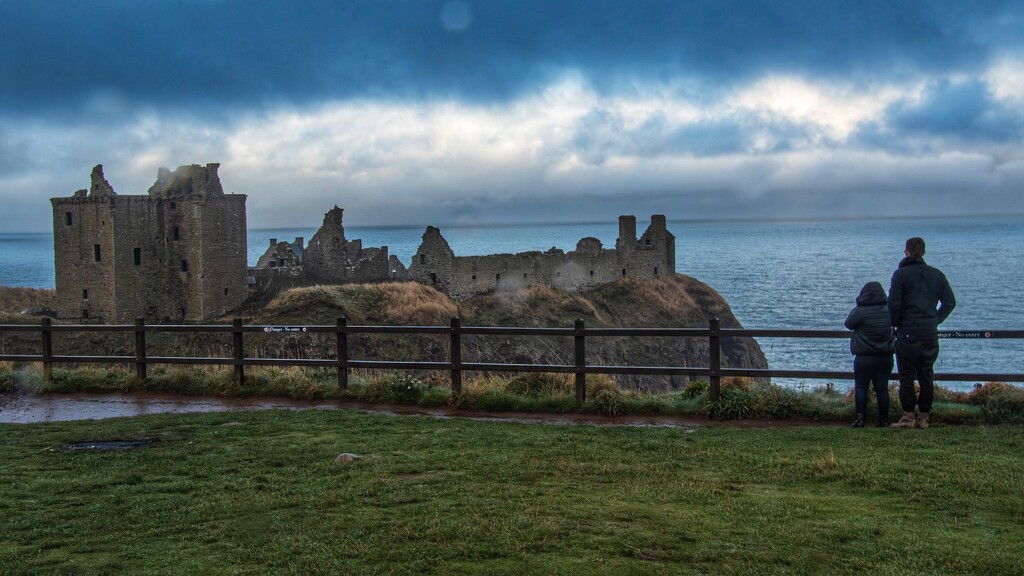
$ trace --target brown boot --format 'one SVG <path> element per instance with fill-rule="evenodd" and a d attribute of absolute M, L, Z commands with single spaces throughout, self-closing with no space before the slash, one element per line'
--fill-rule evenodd
<path fill-rule="evenodd" d="M 917 427 L 923 429 L 927 429 L 929 426 L 929 419 L 930 413 L 923 412 L 918 414 L 917 423 Z"/>
<path fill-rule="evenodd" d="M 915 413 L 911 411 L 911 412 L 904 411 L 900 420 L 890 426 L 893 428 L 913 428 L 915 425 Z"/>

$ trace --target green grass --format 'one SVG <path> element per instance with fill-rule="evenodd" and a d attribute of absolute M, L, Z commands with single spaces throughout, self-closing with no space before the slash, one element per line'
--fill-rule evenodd
<path fill-rule="evenodd" d="M 342 410 L 170 415 L 35 425 L 0 425 L 5 455 L 0 464 L 0 574 L 883 574 L 1024 574 L 1024 449 L 1020 426 L 934 427 L 926 431 L 818 428 L 752 429 L 715 427 L 684 429 L 534 425 L 376 415 Z M 67 452 L 62 445 L 91 439 L 156 439 L 149 447 L 117 452 Z M 336 463 L 334 457 L 347 451 L 360 456 L 354 463 Z"/>

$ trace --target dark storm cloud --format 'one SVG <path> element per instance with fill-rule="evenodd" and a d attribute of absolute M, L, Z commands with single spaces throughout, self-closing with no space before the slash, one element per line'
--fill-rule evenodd
<path fill-rule="evenodd" d="M 850 139 L 851 143 L 864 148 L 889 151 L 905 154 L 937 151 L 955 145 L 963 151 L 978 147 L 1020 144 L 1024 139 L 1024 110 L 1004 103 L 994 98 L 990 86 L 981 80 L 973 79 L 957 81 L 942 79 L 931 82 L 918 97 L 904 97 L 888 105 L 880 119 L 863 124 Z"/>
<path fill-rule="evenodd" d="M 569 69 L 581 72 L 601 92 L 624 92 L 638 82 L 684 79 L 695 96 L 771 70 L 851 78 L 879 78 L 938 71 L 952 72 L 984 61 L 1021 40 L 1009 31 L 1020 24 L 1021 2 L 939 2 L 868 0 L 838 4 L 813 0 L 681 2 L 677 0 L 623 2 L 619 0 L 482 2 L 375 0 L 315 2 L 264 1 L 4 0 L 0 8 L 0 102 L 16 109 L 61 108 L 103 92 L 116 92 L 133 103 L 220 107 L 283 102 L 301 104 L 327 99 L 358 97 L 401 99 L 450 98 L 493 102 L 513 99 Z"/>
<path fill-rule="evenodd" d="M 769 117 L 753 112 L 732 114 L 725 118 L 699 120 L 687 123 L 672 122 L 661 113 L 656 113 L 634 128 L 629 128 L 621 114 L 605 108 L 597 108 L 582 117 L 576 124 L 572 142 L 573 150 L 586 164 L 601 165 L 610 157 L 635 157 L 650 158 L 683 156 L 706 157 L 754 152 L 763 154 L 783 152 L 805 146 L 808 142 L 820 140 L 813 126 Z"/>
<path fill-rule="evenodd" d="M 1024 111 L 1008 107 L 994 100 L 987 84 L 977 80 L 957 82 L 942 80 L 929 85 L 919 102 L 897 101 L 887 109 L 888 123 L 893 129 L 908 135 L 919 135 L 960 138 L 969 141 L 1011 142 L 1024 139 Z"/>

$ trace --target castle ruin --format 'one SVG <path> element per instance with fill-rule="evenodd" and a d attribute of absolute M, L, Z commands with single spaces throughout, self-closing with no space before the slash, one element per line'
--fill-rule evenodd
<path fill-rule="evenodd" d="M 254 268 L 247 266 L 246 195 L 224 193 L 218 174 L 219 163 L 159 169 L 157 179 L 146 195 L 118 195 L 104 177 L 101 164 L 93 168 L 89 190 L 78 190 L 72 197 L 52 198 L 57 309 L 60 318 L 99 322 L 127 323 L 140 315 L 157 322 L 201 321 L 223 314 L 247 302 L 261 306 L 284 289 L 301 286 L 410 280 L 431 285 L 456 300 L 491 291 L 510 291 L 535 283 L 570 291 L 589 290 L 624 277 L 654 277 L 675 274 L 675 237 L 667 230 L 665 215 L 653 215 L 646 231 L 637 239 L 635 216 L 619 216 L 619 235 L 614 248 L 606 249 L 596 237 L 579 239 L 575 250 L 566 252 L 561 249 L 481 256 L 456 256 L 437 227 L 428 227 L 408 269 L 384 246 L 363 248 L 361 240 L 346 240 L 342 208 L 335 206 L 325 214 L 322 225 L 306 245 L 302 236 L 291 242 L 273 240 Z"/>
<path fill-rule="evenodd" d="M 156 181 L 146 195 L 118 195 L 104 177 L 102 165 L 93 167 L 89 189 L 76 191 L 72 197 L 52 198 L 56 293 L 58 316 L 89 321 L 125 323 L 142 314 L 150 321 L 199 321 L 225 313 L 240 304 L 249 296 L 246 284 L 247 252 L 245 194 L 225 194 L 217 173 L 220 164 L 182 166 L 173 171 L 160 167 Z"/>
<path fill-rule="evenodd" d="M 648 228 L 638 240 L 636 233 L 636 216 L 619 216 L 619 235 L 614 249 L 605 249 L 596 237 L 581 238 L 574 250 L 567 253 L 554 247 L 544 252 L 539 251 L 481 256 L 456 256 L 438 228 L 430 226 L 426 230 L 408 271 L 409 279 L 433 286 L 455 299 L 464 299 L 476 294 L 497 290 L 515 290 L 530 284 L 538 283 L 569 291 L 589 290 L 624 277 L 654 277 L 675 274 L 675 237 L 667 230 L 665 215 L 654 215 Z"/>
<path fill-rule="evenodd" d="M 397 257 L 389 255 L 387 246 L 364 248 L 360 239 L 346 240 L 343 222 L 343 209 L 336 205 L 325 214 L 322 225 L 311 239 L 308 245 L 304 245 L 302 237 L 296 237 L 293 243 L 271 239 L 267 249 L 250 272 L 255 281 L 253 301 L 262 304 L 278 293 L 287 288 L 320 284 L 365 283 L 407 279 L 407 270 Z"/>

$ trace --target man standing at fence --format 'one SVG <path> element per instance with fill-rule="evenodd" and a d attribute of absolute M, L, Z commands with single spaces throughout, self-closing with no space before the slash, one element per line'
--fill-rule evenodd
<path fill-rule="evenodd" d="M 891 323 L 896 331 L 896 359 L 899 378 L 899 397 L 903 413 L 902 418 L 892 427 L 899 428 L 927 428 L 934 395 L 933 366 L 939 352 L 938 327 L 949 315 L 956 305 L 954 294 L 944 274 L 924 262 L 925 242 L 919 237 L 907 239 L 904 258 L 893 275 L 889 295 L 888 306 Z M 920 395 L 915 393 L 915 378 L 920 386 Z M 918 410 L 915 423 L 915 405 Z"/>

